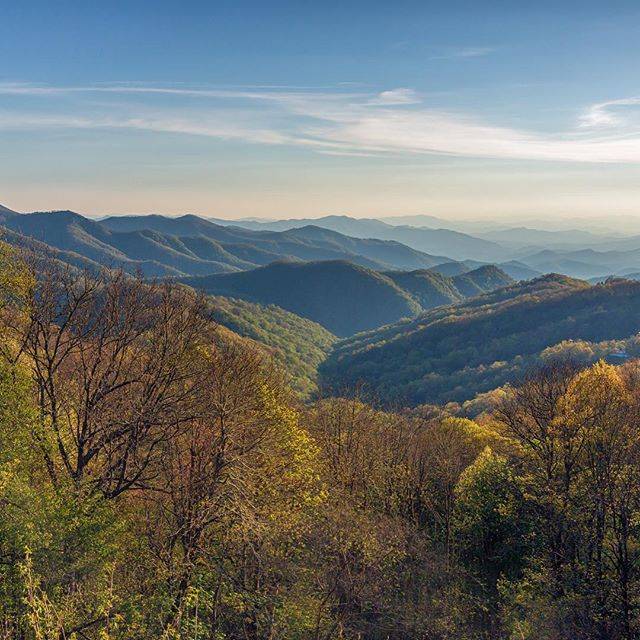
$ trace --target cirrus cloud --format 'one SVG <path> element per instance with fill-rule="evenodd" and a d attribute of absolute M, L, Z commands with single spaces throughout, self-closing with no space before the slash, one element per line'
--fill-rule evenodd
<path fill-rule="evenodd" d="M 636 96 L 622 99 L 612 100 L 591 105 L 583 114 L 580 119 L 580 126 L 584 128 L 622 126 L 629 126 L 635 118 L 638 122 L 640 114 L 640 97 Z"/>
<path fill-rule="evenodd" d="M 639 98 L 633 97 L 597 103 L 583 111 L 572 127 L 560 132 L 539 132 L 487 123 L 474 116 L 430 107 L 417 92 L 409 88 L 397 88 L 375 93 L 370 91 L 346 92 L 338 90 L 255 88 L 203 88 L 139 85 L 57 87 L 0 83 L 0 95 L 11 101 L 20 100 L 19 109 L 0 102 L 0 130 L 61 129 L 135 130 L 168 134 L 191 135 L 261 144 L 305 147 L 320 153 L 347 156 L 430 154 L 466 157 L 567 162 L 640 163 Z M 56 104 L 56 99 L 64 99 L 64 105 Z"/>

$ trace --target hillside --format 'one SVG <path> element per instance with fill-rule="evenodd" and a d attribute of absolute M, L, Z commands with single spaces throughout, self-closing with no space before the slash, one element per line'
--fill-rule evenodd
<path fill-rule="evenodd" d="M 382 400 L 415 404 L 467 400 L 477 393 L 491 390 L 522 374 L 540 352 L 565 340 L 585 340 L 595 342 L 625 338 L 640 330 L 640 283 L 617 279 L 597 286 L 562 276 L 551 275 L 515 285 L 448 307 L 441 307 L 409 320 L 343 341 L 320 369 L 324 385 L 339 391 L 363 381 Z"/>
<path fill-rule="evenodd" d="M 37 269 L 47 269 L 50 263 L 55 263 L 57 267 L 83 270 L 95 274 L 102 270 L 102 265 L 79 254 L 71 251 L 62 251 L 31 237 L 0 227 L 0 240 L 19 250 L 24 258 Z"/>
<path fill-rule="evenodd" d="M 252 339 L 267 349 L 274 359 L 286 373 L 292 386 L 302 397 L 307 397 L 317 389 L 317 368 L 338 338 L 318 324 L 274 305 L 263 305 L 242 300 L 218 296 L 209 296 L 207 300 L 208 310 L 215 321 L 241 336 Z"/>
<path fill-rule="evenodd" d="M 502 270 L 494 265 L 486 265 L 465 273 L 453 277 L 452 279 L 456 288 L 465 298 L 483 294 L 508 285 L 515 281 Z"/>
<path fill-rule="evenodd" d="M 384 274 L 392 279 L 397 285 L 406 291 L 426 310 L 441 305 L 451 304 L 472 296 L 486 293 L 513 283 L 513 279 L 495 266 L 489 265 L 450 277 L 433 270 L 419 270 L 408 272 L 388 272 Z"/>
<path fill-rule="evenodd" d="M 452 278 L 430 270 L 418 270 L 406 272 L 386 272 L 385 275 L 391 279 L 400 287 L 409 293 L 420 305 L 425 310 L 441 305 L 460 301 L 465 298 L 456 287 Z"/>
<path fill-rule="evenodd" d="M 377 272 L 343 261 L 308 263 L 276 263 L 250 271 L 201 277 L 183 278 L 182 282 L 211 294 L 236 297 L 263 304 L 274 304 L 306 318 L 313 320 L 338 336 L 346 336 L 394 322 L 404 317 L 415 316 L 421 309 L 411 296 L 400 288 L 389 278 Z"/>

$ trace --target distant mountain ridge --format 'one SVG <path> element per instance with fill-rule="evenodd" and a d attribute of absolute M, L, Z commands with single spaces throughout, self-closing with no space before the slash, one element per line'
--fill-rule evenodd
<path fill-rule="evenodd" d="M 236 227 L 225 227 L 192 215 L 170 218 L 159 215 L 115 217 L 99 221 L 93 220 L 71 211 L 45 212 L 18 214 L 6 209 L 0 210 L 0 225 L 15 234 L 41 242 L 63 252 L 71 252 L 106 267 L 119 267 L 131 273 L 139 271 L 148 276 L 184 276 L 241 271 L 265 265 L 277 260 L 345 260 L 376 270 L 427 268 L 448 260 L 446 256 L 432 256 L 393 241 L 353 238 L 317 227 L 310 226 L 285 232 L 253 231 Z M 18 236 L 13 235 L 13 241 L 18 241 Z"/>
<path fill-rule="evenodd" d="M 166 218 L 162 216 L 127 216 L 106 218 L 101 223 L 112 230 L 132 230 L 151 229 L 180 236 L 200 235 L 212 238 L 226 245 L 232 250 L 238 245 L 249 245 L 282 257 L 315 260 L 346 259 L 370 268 L 382 268 L 386 265 L 392 265 L 398 268 L 427 268 L 447 259 L 441 255 L 432 256 L 399 243 L 375 238 L 371 239 L 356 238 L 311 225 L 306 225 L 284 231 L 252 230 L 232 225 L 224 226 L 194 215 L 186 215 L 178 218 Z"/>
<path fill-rule="evenodd" d="M 591 248 L 576 249 L 568 251 L 547 249 L 523 256 L 521 260 L 525 263 L 535 268 L 546 268 L 550 266 L 564 273 L 571 273 L 580 277 L 589 278 L 611 274 L 618 275 L 640 270 L 640 245 L 633 249 L 615 250 L 598 250 Z"/>
<path fill-rule="evenodd" d="M 201 277 L 183 278 L 181 282 L 210 294 L 234 297 L 264 304 L 274 304 L 320 324 L 336 335 L 343 337 L 392 323 L 402 318 L 415 316 L 426 309 L 464 299 L 469 295 L 489 291 L 514 282 L 506 274 L 495 267 L 486 267 L 452 278 L 426 270 L 407 272 L 378 272 L 344 261 L 300 263 L 276 263 L 250 271 Z"/>
<path fill-rule="evenodd" d="M 480 238 L 446 228 L 425 228 L 402 225 L 392 225 L 377 219 L 351 217 L 334 215 L 311 219 L 293 219 L 274 221 L 227 221 L 219 219 L 212 219 L 219 224 L 236 225 L 256 230 L 269 230 L 284 231 L 311 225 L 324 228 L 354 237 L 363 238 L 373 238 L 397 241 L 422 252 L 443 254 L 452 259 L 457 260 L 473 259 L 487 261 L 504 260 L 508 254 L 499 244 Z"/>
<path fill-rule="evenodd" d="M 640 236 L 618 236 L 614 234 L 576 229 L 542 229 L 489 222 L 485 224 L 447 220 L 430 216 L 403 216 L 382 219 L 356 218 L 343 215 L 333 215 L 312 219 L 259 220 L 249 219 L 239 221 L 215 220 L 222 225 L 238 225 L 256 230 L 288 230 L 307 225 L 318 226 L 356 237 L 395 240 L 420 251 L 445 254 L 451 261 L 495 264 L 517 279 L 524 279 L 554 271 L 582 278 L 590 278 L 611 273 L 623 275 L 623 271 L 640 271 Z"/>
<path fill-rule="evenodd" d="M 132 232 L 116 233 L 96 222 L 70 211 L 24 214 L 2 217 L 1 224 L 7 229 L 47 244 L 59 250 L 78 254 L 106 267 L 121 267 L 130 272 L 140 271 L 149 276 L 175 276 L 187 273 L 209 273 L 217 271 L 230 271 L 254 266 L 231 255 L 224 257 L 223 261 L 212 259 L 223 254 L 221 247 L 216 247 L 214 252 L 204 256 L 199 256 L 187 250 L 176 237 L 157 234 L 144 230 Z"/>

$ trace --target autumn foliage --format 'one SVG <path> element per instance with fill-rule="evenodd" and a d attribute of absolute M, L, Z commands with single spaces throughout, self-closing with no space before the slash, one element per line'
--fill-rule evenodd
<path fill-rule="evenodd" d="M 488 639 L 632 639 L 640 634 L 640 372 L 632 363 L 618 368 L 599 362 L 587 368 L 552 363 L 502 393 L 496 408 L 476 422 L 448 415 L 444 409 L 384 412 L 358 399 L 325 398 L 302 406 L 289 391 L 282 371 L 252 343 L 216 325 L 208 303 L 184 287 L 143 281 L 123 274 L 91 275 L 70 270 L 33 273 L 5 248 L 1 254 L 0 467 L 0 637 L 40 640 L 69 639 L 389 640 Z"/>

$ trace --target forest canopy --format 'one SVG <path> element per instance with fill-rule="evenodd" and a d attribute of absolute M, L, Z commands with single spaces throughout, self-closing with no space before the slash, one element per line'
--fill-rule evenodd
<path fill-rule="evenodd" d="M 503 391 L 498 401 L 476 421 L 453 416 L 440 406 L 386 412 L 359 399 L 326 397 L 303 403 L 289 390 L 281 364 L 262 348 L 217 323 L 210 301 L 179 285 L 143 281 L 121 273 L 54 269 L 37 275 L 6 247 L 2 247 L 0 271 L 0 627 L 4 638 L 65 639 L 394 640 L 636 638 L 640 632 L 640 371 L 633 361 L 617 368 L 601 361 L 579 366 L 554 359 Z"/>

